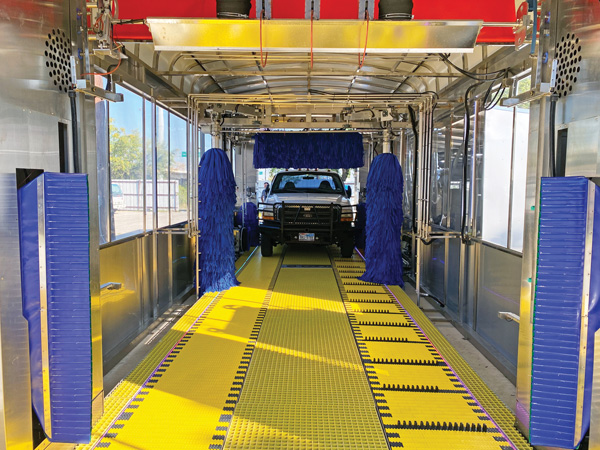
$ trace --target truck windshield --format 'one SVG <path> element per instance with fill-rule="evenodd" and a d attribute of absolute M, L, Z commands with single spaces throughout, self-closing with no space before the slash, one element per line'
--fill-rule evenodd
<path fill-rule="evenodd" d="M 313 172 L 288 172 L 277 174 L 273 182 L 271 193 L 291 193 L 295 192 L 304 193 L 329 193 L 344 194 L 342 183 L 338 175 L 334 173 L 330 174 L 317 173 Z"/>

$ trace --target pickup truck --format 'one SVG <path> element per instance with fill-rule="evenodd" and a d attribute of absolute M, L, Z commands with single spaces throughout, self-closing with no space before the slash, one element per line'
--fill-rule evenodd
<path fill-rule="evenodd" d="M 349 198 L 351 194 L 350 187 L 346 192 L 338 173 L 329 171 L 303 170 L 288 170 L 277 173 L 273 180 L 269 194 L 264 203 L 259 203 L 258 213 L 259 217 L 259 229 L 261 236 L 261 255 L 272 256 L 273 246 L 279 244 L 290 243 L 326 245 L 335 244 L 339 245 L 343 257 L 351 257 L 354 247 L 354 226 L 355 212 Z"/>

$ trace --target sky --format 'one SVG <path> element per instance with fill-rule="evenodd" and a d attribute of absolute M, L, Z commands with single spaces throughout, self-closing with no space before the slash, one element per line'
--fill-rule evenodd
<path fill-rule="evenodd" d="M 109 108 L 109 115 L 116 127 L 123 128 L 129 133 L 138 131 L 141 137 L 143 130 L 143 98 L 132 92 L 118 85 L 116 91 L 124 95 L 124 102 L 120 103 L 110 103 Z M 186 152 L 186 121 L 177 116 L 169 113 L 161 107 L 157 107 L 157 136 L 159 140 L 167 141 L 168 137 L 166 130 L 169 120 L 170 114 L 171 145 L 171 150 L 174 154 L 176 162 L 184 161 L 183 151 Z M 151 111 L 152 104 L 146 101 L 146 114 L 148 115 Z M 148 118 L 147 123 L 152 123 Z"/>

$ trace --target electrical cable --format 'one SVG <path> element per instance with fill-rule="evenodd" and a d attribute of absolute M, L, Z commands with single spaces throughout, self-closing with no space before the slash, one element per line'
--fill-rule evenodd
<path fill-rule="evenodd" d="M 497 71 L 481 73 L 476 73 L 465 70 L 456 65 L 450 60 L 448 55 L 442 54 L 438 54 L 442 59 L 456 70 L 467 77 L 477 81 L 491 81 L 499 79 L 504 77 L 508 74 L 508 69 L 502 69 Z"/>
<path fill-rule="evenodd" d="M 486 108 L 486 110 L 490 110 L 495 108 L 499 103 L 502 99 L 506 90 L 506 87 L 504 87 L 501 91 L 499 88 L 495 97 L 490 106 Z"/>
<path fill-rule="evenodd" d="M 365 10 L 366 20 L 366 29 L 365 44 L 363 53 L 362 57 L 362 61 L 359 53 L 358 59 L 359 63 L 358 69 L 360 70 L 363 67 L 366 57 L 368 43 L 369 29 L 370 16 L 368 10 Z"/>

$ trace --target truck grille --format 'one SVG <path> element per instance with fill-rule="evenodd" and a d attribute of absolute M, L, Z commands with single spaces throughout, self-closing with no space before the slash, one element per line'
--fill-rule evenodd
<path fill-rule="evenodd" d="M 295 204 L 282 204 L 278 209 L 277 215 L 278 219 L 289 225 L 297 224 L 298 225 L 330 225 L 332 213 L 333 215 L 333 221 L 336 222 L 340 220 L 341 212 L 341 208 L 337 205 L 317 205 Z"/>

